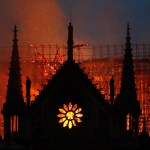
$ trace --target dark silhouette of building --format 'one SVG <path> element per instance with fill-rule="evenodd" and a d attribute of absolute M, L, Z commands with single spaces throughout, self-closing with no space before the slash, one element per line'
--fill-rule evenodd
<path fill-rule="evenodd" d="M 127 27 L 126 47 L 125 51 L 123 69 L 122 73 L 120 94 L 114 100 L 114 78 L 112 77 L 110 81 L 110 105 L 103 95 L 96 88 L 96 87 L 84 72 L 80 65 L 74 61 L 73 54 L 73 27 L 71 23 L 69 23 L 68 30 L 68 58 L 52 78 L 43 88 L 32 104 L 30 102 L 30 97 L 31 81 L 27 76 L 26 85 L 26 97 L 27 103 L 25 104 L 23 99 L 22 92 L 19 58 L 17 40 L 17 31 L 15 25 L 14 34 L 14 42 L 11 61 L 10 70 L 6 100 L 3 107 L 2 113 L 4 117 L 4 140 L 13 140 L 27 148 L 40 149 L 46 148 L 51 149 L 92 149 L 110 149 L 117 148 L 121 149 L 125 146 L 129 149 L 134 149 L 138 148 L 139 139 L 138 126 L 138 119 L 141 112 L 139 103 L 136 94 L 134 71 L 131 49 L 130 36 L 129 29 L 130 31 L 129 23 Z M 16 136 L 13 136 L 14 131 L 17 133 Z M 13 129 L 15 125 L 16 130 Z M 127 140 L 128 137 L 131 140 Z"/>

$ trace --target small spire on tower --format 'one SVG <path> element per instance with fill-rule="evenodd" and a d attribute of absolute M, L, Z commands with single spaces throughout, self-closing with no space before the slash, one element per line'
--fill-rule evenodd
<path fill-rule="evenodd" d="M 12 50 L 13 56 L 17 55 L 15 56 L 19 56 L 18 47 L 18 42 L 17 35 L 18 29 L 17 31 L 17 26 L 15 25 L 13 30 L 14 34 L 13 45 L 13 52 Z"/>
<path fill-rule="evenodd" d="M 73 27 L 70 21 L 68 28 L 68 42 L 67 40 L 68 48 L 68 61 L 73 61 L 73 43 L 74 45 L 73 38 Z"/>

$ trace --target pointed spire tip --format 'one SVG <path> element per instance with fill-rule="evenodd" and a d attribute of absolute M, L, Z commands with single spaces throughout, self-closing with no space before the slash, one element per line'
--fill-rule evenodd
<path fill-rule="evenodd" d="M 127 31 L 130 31 L 131 30 L 129 21 L 127 24 Z"/>
<path fill-rule="evenodd" d="M 12 30 L 16 33 L 18 30 L 17 31 L 17 27 L 18 26 L 14 25 L 14 30 Z"/>

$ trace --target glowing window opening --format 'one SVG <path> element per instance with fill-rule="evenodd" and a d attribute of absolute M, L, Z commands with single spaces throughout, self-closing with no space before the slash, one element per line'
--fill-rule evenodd
<path fill-rule="evenodd" d="M 78 125 L 76 124 L 82 122 L 81 118 L 83 117 L 83 114 L 81 113 L 82 109 L 77 107 L 77 104 L 73 105 L 72 104 L 70 101 L 68 105 L 64 104 L 63 103 L 63 108 L 59 108 L 59 112 L 60 112 L 57 116 L 59 119 L 59 123 L 62 123 L 63 125 L 63 127 L 68 127 L 70 129 L 74 126 Z"/>

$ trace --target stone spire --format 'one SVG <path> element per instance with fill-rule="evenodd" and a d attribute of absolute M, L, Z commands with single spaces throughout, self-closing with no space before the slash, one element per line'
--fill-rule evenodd
<path fill-rule="evenodd" d="M 127 130 L 127 126 L 126 119 L 128 115 L 129 117 L 129 125 L 128 129 L 131 131 L 133 136 L 137 136 L 138 134 L 138 119 L 141 112 L 139 102 L 137 99 L 136 87 L 135 83 L 134 68 L 132 56 L 132 51 L 131 44 L 130 39 L 131 41 L 130 32 L 130 27 L 128 22 L 127 27 L 127 31 L 125 47 L 125 51 L 123 63 L 122 74 L 121 81 L 120 94 L 117 96 L 115 104 L 117 109 L 118 109 L 118 112 L 124 116 L 120 117 L 123 119 L 121 123 L 119 124 L 122 124 L 122 128 L 124 131 Z"/>
<path fill-rule="evenodd" d="M 11 59 L 10 66 L 10 70 L 8 82 L 6 97 L 6 101 L 11 101 L 12 103 L 17 102 L 18 104 L 19 100 L 21 102 L 25 101 L 23 99 L 22 84 L 21 77 L 21 73 L 20 73 L 21 71 L 19 59 L 18 43 L 17 36 L 17 28 L 15 24 L 13 32 L 14 31 L 13 47 Z"/>
<path fill-rule="evenodd" d="M 68 28 L 68 42 L 67 40 L 68 48 L 68 61 L 73 61 L 73 43 L 74 45 L 73 38 L 73 27 L 70 21 Z"/>
<path fill-rule="evenodd" d="M 132 56 L 132 51 L 131 44 L 130 40 L 131 40 L 130 34 L 130 30 L 129 23 L 127 25 L 127 33 L 125 47 L 126 45 L 125 50 L 123 65 L 122 74 L 121 83 L 120 94 L 126 96 L 124 97 L 129 97 L 124 99 L 128 105 L 129 106 L 131 107 L 133 104 L 133 103 L 137 101 L 136 87 L 135 82 L 134 72 L 134 68 Z M 135 105 L 134 107 L 136 107 Z"/>
<path fill-rule="evenodd" d="M 4 138 L 7 140 L 13 138 L 13 133 L 15 132 L 19 132 L 21 124 L 22 117 L 25 112 L 26 108 L 26 106 L 24 102 L 22 88 L 21 73 L 20 73 L 21 71 L 19 59 L 18 43 L 17 36 L 17 28 L 15 24 L 14 29 L 14 33 L 13 46 L 11 59 L 10 64 L 10 69 L 8 78 L 8 82 L 6 96 L 6 101 L 3 105 L 3 108 L 2 113 L 4 117 Z"/>

